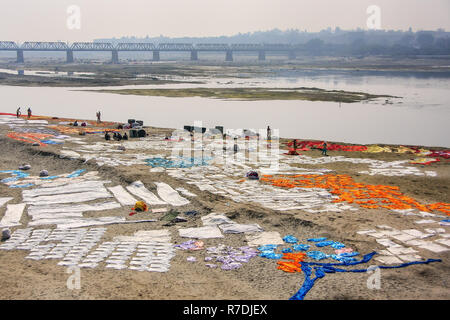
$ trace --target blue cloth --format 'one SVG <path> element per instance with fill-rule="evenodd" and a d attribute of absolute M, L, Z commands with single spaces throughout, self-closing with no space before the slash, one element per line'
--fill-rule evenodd
<path fill-rule="evenodd" d="M 280 251 L 283 253 L 291 253 L 294 251 L 290 248 L 284 248 Z"/>
<path fill-rule="evenodd" d="M 331 244 L 331 246 L 332 248 L 337 249 L 341 249 L 345 247 L 345 245 L 339 242 L 335 241 L 333 242 L 335 243 Z"/>
<path fill-rule="evenodd" d="M 353 252 L 348 252 L 340 253 L 339 256 L 344 257 L 353 257 L 359 255 L 359 253 L 355 251 Z"/>
<path fill-rule="evenodd" d="M 358 273 L 367 272 L 367 269 L 352 269 L 348 270 L 346 269 L 336 268 L 333 266 L 347 266 L 356 265 L 369 262 L 376 253 L 375 251 L 364 256 L 360 261 L 344 262 L 339 264 L 306 262 L 301 262 L 301 267 L 304 273 L 305 279 L 302 286 L 289 300 L 303 300 L 306 295 L 312 288 L 317 280 L 324 277 L 326 273 L 347 272 L 356 272 Z M 420 264 L 426 264 L 434 262 L 440 262 L 443 260 L 437 259 L 429 259 L 426 261 L 417 261 L 405 263 L 395 266 L 378 266 L 378 268 L 383 269 L 403 268 L 411 265 Z M 311 266 L 314 266 L 315 276 L 314 278 L 311 278 L 312 272 Z"/>
<path fill-rule="evenodd" d="M 309 250 L 310 246 L 311 245 L 303 244 L 295 244 L 297 245 L 293 245 L 292 247 L 294 251 L 305 251 Z"/>
<path fill-rule="evenodd" d="M 323 241 L 316 243 L 317 248 L 318 247 L 323 247 L 331 245 L 335 242 L 334 241 L 328 240 L 324 241 Z"/>
<path fill-rule="evenodd" d="M 41 140 L 41 144 L 42 143 L 53 145 L 63 144 L 63 142 L 58 142 L 51 140 Z"/>
<path fill-rule="evenodd" d="M 324 241 L 328 238 L 324 237 L 320 237 L 322 238 L 311 238 L 306 240 L 308 241 L 315 242 L 319 242 Z"/>
<path fill-rule="evenodd" d="M 299 240 L 295 237 L 291 235 L 288 235 L 284 237 L 283 240 L 284 242 L 289 243 L 298 243 Z"/>
<path fill-rule="evenodd" d="M 283 255 L 281 254 L 277 254 L 273 251 L 262 251 L 262 253 L 260 255 L 261 257 L 271 259 L 281 259 Z"/>
<path fill-rule="evenodd" d="M 80 176 L 81 174 L 82 173 L 86 171 L 85 169 L 79 169 L 81 170 L 77 170 L 68 175 L 67 174 L 67 178 L 71 178 Z"/>
<path fill-rule="evenodd" d="M 325 259 L 329 257 L 328 255 L 322 252 L 318 251 L 310 251 L 306 253 L 308 257 L 309 257 L 316 260 L 320 260 Z"/>
<path fill-rule="evenodd" d="M 0 182 L 5 183 L 13 182 L 18 180 L 29 176 L 29 174 L 21 171 L 19 170 L 2 170 L 0 173 L 9 173 L 13 176 L 11 177 L 2 179 Z"/>
<path fill-rule="evenodd" d="M 264 251 L 273 250 L 271 251 L 275 250 L 278 246 L 279 245 L 270 244 L 266 244 L 268 245 L 264 245 L 257 248 L 260 251 Z"/>
<path fill-rule="evenodd" d="M 179 159 L 169 160 L 164 158 L 156 157 L 154 158 L 146 159 L 147 165 L 153 167 L 176 168 L 189 168 L 195 166 L 204 166 L 208 165 L 208 161 L 212 160 L 212 157 L 202 157 L 204 158 L 198 157 L 179 157 Z"/>
<path fill-rule="evenodd" d="M 331 258 L 333 258 L 335 260 L 343 262 L 351 262 L 358 261 L 355 258 L 351 257 L 347 257 L 339 255 L 333 254 L 332 253 Z"/>
<path fill-rule="evenodd" d="M 40 179 L 45 180 L 51 180 L 56 179 L 61 177 L 59 176 L 49 176 L 45 177 L 41 177 Z"/>
<path fill-rule="evenodd" d="M 35 184 L 29 183 L 28 184 L 24 184 L 20 185 L 16 184 L 17 185 L 11 185 L 8 187 L 13 188 L 25 188 L 33 186 Z"/>

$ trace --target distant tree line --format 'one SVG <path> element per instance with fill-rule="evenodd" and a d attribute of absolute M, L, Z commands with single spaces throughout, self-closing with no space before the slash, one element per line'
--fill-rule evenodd
<path fill-rule="evenodd" d="M 376 55 L 402 56 L 409 55 L 450 55 L 450 33 L 441 29 L 434 31 L 422 31 L 412 32 L 410 27 L 409 31 L 377 30 L 364 30 L 360 29 L 345 31 L 337 27 L 334 31 L 330 28 L 317 32 L 311 32 L 296 30 L 287 30 L 283 31 L 278 29 L 248 33 L 241 33 L 231 36 L 205 37 L 184 37 L 172 38 L 163 36 L 138 38 L 133 36 L 107 39 L 96 39 L 97 42 L 111 42 L 115 43 L 126 42 L 178 43 L 278 43 L 299 45 L 302 54 L 307 55 L 347 56 Z"/>

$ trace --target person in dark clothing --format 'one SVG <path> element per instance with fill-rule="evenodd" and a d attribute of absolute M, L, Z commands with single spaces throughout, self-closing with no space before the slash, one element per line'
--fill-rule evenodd
<path fill-rule="evenodd" d="M 269 125 L 267 128 L 267 140 L 271 140 L 271 130 Z"/>
<path fill-rule="evenodd" d="M 75 122 L 74 121 L 73 126 L 78 126 L 78 122 L 76 119 Z"/>
<path fill-rule="evenodd" d="M 322 155 L 328 156 L 327 153 L 327 143 L 328 142 L 324 141 L 322 150 Z"/>
<path fill-rule="evenodd" d="M 20 106 L 16 111 L 17 118 L 19 118 L 21 115 Z"/>
<path fill-rule="evenodd" d="M 31 108 L 28 108 L 27 112 L 28 114 L 28 119 L 30 119 L 32 114 L 32 112 Z"/>
<path fill-rule="evenodd" d="M 106 132 L 105 135 L 105 140 L 109 140 L 107 141 L 111 140 L 111 138 L 108 132 Z"/>
<path fill-rule="evenodd" d="M 123 137 L 122 136 L 120 132 L 118 133 L 117 134 L 117 140 L 120 141 L 121 141 Z"/>
<path fill-rule="evenodd" d="M 117 134 L 115 131 L 113 134 L 113 139 L 117 141 L 118 139 Z"/>
<path fill-rule="evenodd" d="M 126 132 L 125 132 L 123 136 L 123 140 L 128 140 L 128 136 Z"/>

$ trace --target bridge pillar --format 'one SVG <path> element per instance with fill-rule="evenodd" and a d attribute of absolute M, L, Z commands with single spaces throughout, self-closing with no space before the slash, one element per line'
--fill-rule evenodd
<path fill-rule="evenodd" d="M 66 53 L 66 63 L 73 63 L 74 61 L 73 55 L 73 51 L 71 50 L 67 50 Z"/>
<path fill-rule="evenodd" d="M 296 55 L 295 51 L 292 50 L 288 52 L 288 57 L 291 61 L 292 60 L 296 59 Z"/>
<path fill-rule="evenodd" d="M 112 53 L 112 62 L 113 64 L 117 64 L 119 63 L 119 59 L 118 52 L 117 50 L 113 50 Z"/>
<path fill-rule="evenodd" d="M 17 57 L 16 62 L 19 63 L 24 63 L 24 57 L 23 50 L 19 50 L 21 49 L 17 50 Z"/>
<path fill-rule="evenodd" d="M 160 51 L 153 51 L 153 61 L 160 61 Z"/>
<path fill-rule="evenodd" d="M 194 50 L 192 50 L 191 53 L 191 61 L 197 61 L 198 59 L 198 51 Z"/>
<path fill-rule="evenodd" d="M 266 55 L 264 50 L 260 50 L 258 53 L 258 60 L 262 61 L 266 60 Z"/>
<path fill-rule="evenodd" d="M 233 61 L 233 52 L 231 50 L 227 50 L 226 52 L 226 56 L 225 61 Z"/>

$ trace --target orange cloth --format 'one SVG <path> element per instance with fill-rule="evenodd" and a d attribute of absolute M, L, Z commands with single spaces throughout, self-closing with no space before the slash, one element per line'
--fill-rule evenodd
<path fill-rule="evenodd" d="M 8 132 L 7 136 L 12 139 L 25 142 L 30 143 L 32 144 L 37 143 L 41 146 L 45 146 L 46 144 L 41 142 L 40 140 L 43 140 L 50 137 L 54 137 L 53 135 L 49 134 L 34 133 L 16 132 Z"/>
<path fill-rule="evenodd" d="M 301 272 L 300 262 L 304 261 L 306 254 L 304 253 L 283 253 L 283 255 L 282 259 L 288 260 L 292 260 L 290 261 L 279 261 L 277 262 L 278 266 L 277 269 L 287 272 L 292 273 L 297 272 Z"/>
<path fill-rule="evenodd" d="M 373 209 L 381 208 L 392 209 L 408 209 L 415 208 L 421 211 L 429 212 L 436 210 L 444 213 L 450 216 L 450 204 L 446 203 L 438 203 L 426 205 L 420 203 L 413 198 L 407 196 L 399 191 L 399 187 L 383 185 L 371 185 L 355 182 L 349 175 L 340 175 L 327 174 L 323 175 L 295 175 L 291 176 L 281 175 L 277 178 L 266 176 L 262 176 L 260 181 L 269 183 L 274 186 L 286 188 L 293 188 L 297 187 L 306 188 L 321 188 L 330 190 L 331 193 L 339 197 L 332 202 L 341 202 L 356 203 L 364 208 Z"/>

